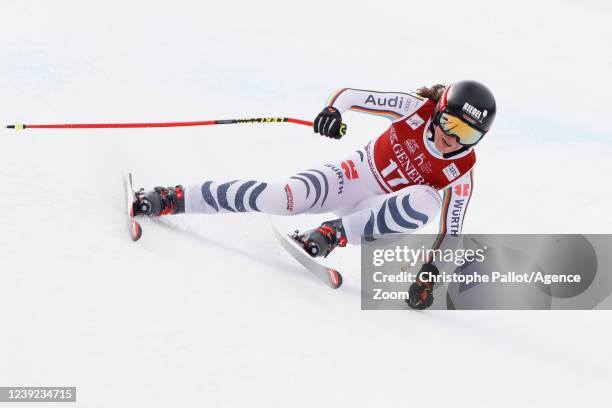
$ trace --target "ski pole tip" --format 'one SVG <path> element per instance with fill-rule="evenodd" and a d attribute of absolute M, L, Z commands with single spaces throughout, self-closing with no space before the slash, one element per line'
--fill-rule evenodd
<path fill-rule="evenodd" d="M 9 129 L 14 129 L 17 131 L 19 131 L 25 129 L 26 127 L 25 125 L 20 123 L 17 123 L 13 125 L 7 125 L 6 128 Z"/>

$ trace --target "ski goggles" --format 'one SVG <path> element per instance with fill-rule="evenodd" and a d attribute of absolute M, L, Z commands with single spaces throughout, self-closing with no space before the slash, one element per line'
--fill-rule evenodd
<path fill-rule="evenodd" d="M 464 146 L 472 146 L 479 142 L 485 133 L 468 125 L 466 122 L 457 117 L 445 112 L 443 112 L 438 115 L 437 124 L 444 133 L 449 136 L 453 136 L 457 137 L 460 144 Z"/>

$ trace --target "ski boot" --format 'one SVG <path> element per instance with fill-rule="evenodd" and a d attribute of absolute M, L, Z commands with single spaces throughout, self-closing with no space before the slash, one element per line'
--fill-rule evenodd
<path fill-rule="evenodd" d="M 308 254 L 313 257 L 327 257 L 336 246 L 345 247 L 347 243 L 345 231 L 342 225 L 341 219 L 324 222 L 320 227 L 307 231 L 302 234 L 297 231 L 290 237 L 299 243 Z"/>
<path fill-rule="evenodd" d="M 154 190 L 145 193 L 143 189 L 138 190 L 135 194 L 135 200 L 133 204 L 133 208 L 134 216 L 142 215 L 151 216 L 160 216 L 172 214 L 185 213 L 185 207 L 184 190 L 182 186 L 178 185 L 179 186 L 166 188 L 162 187 L 155 187 Z"/>

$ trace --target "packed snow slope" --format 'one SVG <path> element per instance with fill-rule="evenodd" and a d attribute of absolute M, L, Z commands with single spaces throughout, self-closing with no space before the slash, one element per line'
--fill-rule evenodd
<path fill-rule="evenodd" d="M 264 215 L 178 216 L 160 223 L 145 222 L 143 239 L 135 245 L 127 237 L 122 207 L 121 173 L 131 169 L 139 187 L 242 178 L 275 179 L 344 156 L 380 133 L 389 125 L 384 119 L 347 112 L 348 136 L 340 142 L 319 137 L 305 127 L 287 124 L 139 130 L 3 130 L 0 135 L 0 385 L 78 386 L 78 407 L 383 406 L 605 406 L 612 374 L 610 312 L 393 312 L 360 310 L 359 248 L 349 248 L 328 258 L 344 273 L 344 287 L 333 292 L 307 273 L 277 246 Z M 465 232 L 551 232 L 612 233 L 610 180 L 612 140 L 609 124 L 611 6 L 602 2 L 406 2 L 304 2 L 98 1 L 94 2 L 3 0 L 0 30 L 0 123 L 192 120 L 284 115 L 312 120 L 333 90 L 343 87 L 409 92 L 422 85 L 474 78 L 488 84 L 498 97 L 498 118 L 495 128 L 478 147 L 475 190 L 465 225 Z M 325 215 L 279 220 L 286 229 L 322 222 Z"/>

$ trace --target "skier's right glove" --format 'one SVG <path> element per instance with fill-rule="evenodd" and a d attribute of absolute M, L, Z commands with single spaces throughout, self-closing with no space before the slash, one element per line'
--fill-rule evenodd
<path fill-rule="evenodd" d="M 431 263 L 423 264 L 417 276 L 416 282 L 411 285 L 409 289 L 409 299 L 405 300 L 408 306 L 414 309 L 423 310 L 431 306 L 434 300 L 433 291 L 433 282 L 430 282 L 429 276 L 435 276 L 439 275 L 438 267 Z"/>
<path fill-rule="evenodd" d="M 313 125 L 314 132 L 335 139 L 339 139 L 346 134 L 346 124 L 342 123 L 342 118 L 340 113 L 336 108 L 329 106 L 323 109 L 314 120 Z"/>

